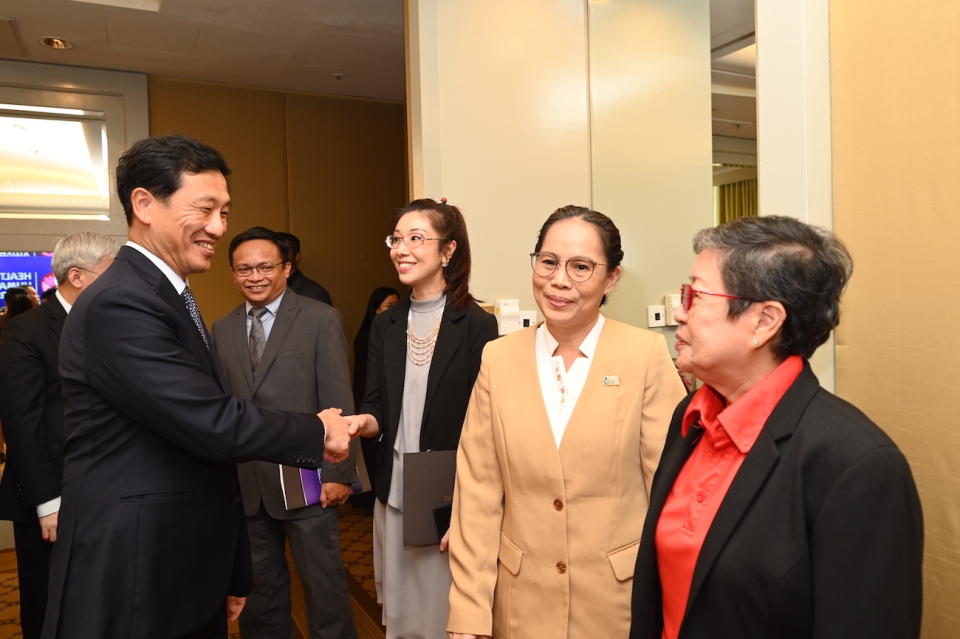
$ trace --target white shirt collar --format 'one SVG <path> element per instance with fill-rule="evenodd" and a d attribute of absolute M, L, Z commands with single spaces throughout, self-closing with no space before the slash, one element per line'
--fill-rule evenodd
<path fill-rule="evenodd" d="M 135 249 L 149 259 L 155 265 L 156 265 L 167 278 L 173 286 L 179 296 L 187 286 L 189 284 L 183 279 L 168 265 L 161 259 L 142 246 L 132 241 L 128 240 L 125 245 Z"/>
<path fill-rule="evenodd" d="M 601 312 L 596 322 L 579 346 L 579 350 L 587 359 L 592 359 L 596 350 L 600 334 L 605 323 L 605 319 Z M 545 322 L 541 327 L 543 331 L 538 331 L 542 336 L 543 344 L 546 348 L 547 355 L 552 357 L 560 343 L 549 331 Z"/>
<path fill-rule="evenodd" d="M 66 301 L 59 290 L 56 290 L 54 294 L 64 309 L 67 314 L 71 311 L 72 305 Z"/>
<path fill-rule="evenodd" d="M 278 297 L 269 303 L 264 306 L 271 314 L 276 315 L 279 307 L 284 296 L 286 292 L 286 287 Z M 250 301 L 245 301 L 245 314 L 249 316 L 249 311 L 254 307 L 248 302 Z"/>

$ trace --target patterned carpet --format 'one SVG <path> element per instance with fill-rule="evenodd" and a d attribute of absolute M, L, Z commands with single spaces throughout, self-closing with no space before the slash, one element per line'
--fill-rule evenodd
<path fill-rule="evenodd" d="M 367 509 L 355 507 L 348 504 L 338 508 L 341 546 L 345 566 L 347 570 L 352 609 L 359 639 L 383 639 L 385 635 L 380 623 L 380 608 L 377 604 L 372 565 L 372 514 Z M 17 585 L 16 562 L 15 553 L 11 550 L 0 551 L 0 639 L 22 639 L 19 624 L 19 594 Z M 295 581 L 292 588 L 292 607 L 297 639 L 302 639 L 305 625 L 305 605 L 302 587 L 291 562 L 291 572 Z M 241 639 L 235 623 L 231 624 L 229 639 Z"/>

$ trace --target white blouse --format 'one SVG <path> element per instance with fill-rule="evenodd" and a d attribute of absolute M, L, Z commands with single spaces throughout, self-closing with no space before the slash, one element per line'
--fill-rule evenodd
<path fill-rule="evenodd" d="M 601 313 L 595 324 L 579 346 L 580 356 L 573 363 L 569 370 L 565 369 L 563 357 L 553 355 L 560 343 L 549 333 L 544 322 L 537 328 L 535 338 L 536 359 L 541 391 L 547 414 L 557 447 L 559 448 L 567 425 L 586 381 L 605 320 Z"/>

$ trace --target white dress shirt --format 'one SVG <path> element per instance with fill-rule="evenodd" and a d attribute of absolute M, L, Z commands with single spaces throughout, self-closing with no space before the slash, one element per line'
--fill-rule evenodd
<path fill-rule="evenodd" d="M 132 241 L 128 240 L 125 245 L 135 249 L 146 257 L 161 270 L 173 286 L 179 296 L 183 291 L 189 284 L 183 279 L 168 265 L 164 261 L 144 247 Z"/>
<path fill-rule="evenodd" d="M 276 315 L 281 302 L 286 290 L 285 288 L 278 297 L 264 306 L 268 311 L 261 316 L 261 320 L 264 331 L 264 339 L 265 343 L 269 338 Z M 246 332 L 248 339 L 252 326 L 252 318 L 249 313 L 253 307 L 249 302 L 245 302 L 245 310 Z"/>
<path fill-rule="evenodd" d="M 570 418 L 585 384 L 605 320 L 601 313 L 595 324 L 579 346 L 580 355 L 567 371 L 562 357 L 554 355 L 559 343 L 551 334 L 544 323 L 537 328 L 535 338 L 535 348 L 538 374 L 542 396 L 557 448 L 559 448 Z"/>

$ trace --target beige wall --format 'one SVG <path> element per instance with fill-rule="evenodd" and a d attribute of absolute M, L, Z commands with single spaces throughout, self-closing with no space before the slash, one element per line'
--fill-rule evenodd
<path fill-rule="evenodd" d="M 444 197 L 461 208 L 468 224 L 473 258 L 472 288 L 475 295 L 489 301 L 499 298 L 520 298 L 522 308 L 533 309 L 529 260 L 541 222 L 557 207 L 567 204 L 590 204 L 589 123 L 585 3 L 579 0 L 481 1 L 412 0 L 408 1 L 408 91 L 411 143 L 411 191 L 415 197 Z"/>
<path fill-rule="evenodd" d="M 838 392 L 861 408 L 895 439 L 910 460 L 923 502 L 926 534 L 924 638 L 951 639 L 960 636 L 960 610 L 955 599 L 960 586 L 960 472 L 956 469 L 960 453 L 960 330 L 960 297 L 957 293 L 957 239 L 960 235 L 960 151 L 960 78 L 958 74 L 960 11 L 951 3 L 921 2 L 909 6 L 890 0 L 852 0 L 830 3 L 835 227 L 854 255 L 856 270 L 845 299 L 843 319 L 837 335 Z"/>
<path fill-rule="evenodd" d="M 709 4 L 707 0 L 621 0 L 589 5 L 589 47 L 592 186 L 593 206 L 611 217 L 621 230 L 624 252 L 624 274 L 606 314 L 639 326 L 646 326 L 646 305 L 662 305 L 664 295 L 678 293 L 680 284 L 686 281 L 693 258 L 691 239 L 696 230 L 713 224 L 711 101 L 710 97 Z M 658 329 L 671 337 L 674 329 Z"/>
<path fill-rule="evenodd" d="M 329 290 L 343 317 L 349 343 L 360 324 L 370 290 L 381 285 L 397 285 L 395 273 L 388 261 L 382 237 L 389 233 L 393 210 L 405 203 L 404 105 L 332 98 L 204 84 L 168 79 L 150 79 L 150 135 L 182 133 L 196 137 L 222 152 L 233 172 L 230 181 L 233 204 L 227 234 L 219 248 L 211 272 L 190 277 L 204 316 L 210 324 L 241 301 L 228 270 L 227 245 L 233 235 L 255 224 L 296 233 L 303 243 L 302 270 Z"/>
<path fill-rule="evenodd" d="M 611 301 L 609 316 L 645 326 L 647 304 L 662 303 L 663 293 L 676 292 L 693 258 L 689 240 L 694 230 L 712 223 L 710 167 L 709 25 L 707 1 L 614 0 L 598 5 L 580 0 L 481 1 L 407 0 L 411 190 L 416 195 L 443 196 L 462 207 L 469 226 L 474 258 L 473 290 L 481 299 L 520 298 L 522 308 L 533 309 L 528 258 L 541 224 L 554 209 L 565 204 L 590 205 L 610 215 L 624 234 L 626 273 Z"/>

